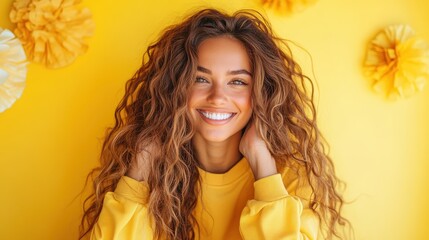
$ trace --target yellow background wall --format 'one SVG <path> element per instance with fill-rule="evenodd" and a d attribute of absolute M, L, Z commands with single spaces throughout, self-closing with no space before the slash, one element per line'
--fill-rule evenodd
<path fill-rule="evenodd" d="M 90 50 L 70 66 L 62 69 L 50 70 L 33 63 L 29 65 L 27 86 L 22 97 L 8 110 L 0 115 L 0 239 L 76 239 L 82 199 L 79 195 L 89 170 L 96 166 L 105 129 L 113 123 L 113 112 L 123 92 L 125 80 L 129 79 L 140 64 L 142 54 L 148 44 L 153 41 L 162 28 L 176 21 L 197 7 L 205 6 L 220 7 L 231 11 L 240 8 L 254 8 L 264 11 L 255 1 L 223 1 L 196 0 L 176 1 L 166 0 L 92 1 L 86 0 L 82 3 L 92 11 L 96 27 L 95 35 L 89 39 Z M 429 4 L 424 0 L 320 0 L 305 11 L 288 17 L 283 17 L 270 12 L 266 13 L 278 34 L 299 44 L 311 53 L 318 84 L 318 94 L 319 124 L 331 146 L 331 154 L 335 162 L 338 174 L 348 185 L 346 197 L 354 202 L 346 207 L 345 213 L 354 225 L 357 239 L 427 239 L 429 216 L 429 177 L 426 173 L 429 169 L 429 85 L 422 92 L 408 99 L 391 102 L 372 92 L 369 81 L 362 75 L 361 67 L 368 42 L 381 28 L 393 23 L 409 23 L 419 35 L 429 41 Z M 0 0 L 0 27 L 13 28 L 7 16 L 13 0 Z M 306 70 L 311 69 L 308 55 L 294 47 Z"/>

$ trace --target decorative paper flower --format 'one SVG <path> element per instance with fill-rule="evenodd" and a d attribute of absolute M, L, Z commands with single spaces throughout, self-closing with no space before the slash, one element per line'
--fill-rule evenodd
<path fill-rule="evenodd" d="M 83 54 L 87 49 L 87 45 L 84 40 L 93 34 L 94 26 L 91 17 L 91 13 L 87 8 L 79 9 L 77 5 L 81 0 L 15 0 L 10 14 L 10 18 L 12 22 L 17 24 L 14 31 L 16 35 L 22 42 L 29 59 L 35 62 L 44 64 L 48 67 L 53 68 L 59 68 L 71 64 L 77 56 Z"/>
<path fill-rule="evenodd" d="M 281 13 L 291 13 L 301 11 L 307 7 L 308 5 L 313 3 L 317 1 L 318 0 L 261 0 L 262 3 L 265 7 L 273 9 Z"/>
<path fill-rule="evenodd" d="M 407 97 L 422 89 L 426 80 L 429 76 L 429 52 L 428 45 L 422 40 L 415 37 L 412 29 L 407 25 L 394 25 L 386 28 L 379 33 L 372 41 L 369 47 L 364 65 L 366 72 L 374 81 L 374 89 L 378 92 L 384 92 L 390 98 L 395 99 L 399 97 Z"/>
<path fill-rule="evenodd" d="M 23 48 L 20 42 L 14 35 L 11 31 L 4 29 L 0 28 L 0 112 L 2 112 L 9 108 L 21 95 L 25 86 L 26 72 L 27 72 L 26 63 L 26 56 Z"/>

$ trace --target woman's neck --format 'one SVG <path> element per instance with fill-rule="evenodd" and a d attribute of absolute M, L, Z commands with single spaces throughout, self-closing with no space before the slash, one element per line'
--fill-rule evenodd
<path fill-rule="evenodd" d="M 224 141 L 220 142 L 209 142 L 204 139 L 199 135 L 195 135 L 192 140 L 193 146 L 196 152 L 196 156 L 201 168 L 206 171 L 213 173 L 224 173 L 231 169 L 242 157 L 242 156 L 239 150 L 239 146 L 241 138 L 241 132 L 239 132 Z"/>

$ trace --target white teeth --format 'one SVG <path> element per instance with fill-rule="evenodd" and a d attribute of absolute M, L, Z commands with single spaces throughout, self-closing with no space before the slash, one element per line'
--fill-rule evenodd
<path fill-rule="evenodd" d="M 214 120 L 224 120 L 229 118 L 234 114 L 230 113 L 219 113 L 205 112 L 201 111 L 202 114 L 207 118 Z"/>

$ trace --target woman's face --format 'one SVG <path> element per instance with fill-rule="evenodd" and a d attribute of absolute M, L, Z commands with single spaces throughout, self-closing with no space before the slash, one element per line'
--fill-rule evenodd
<path fill-rule="evenodd" d="M 189 109 L 195 124 L 196 134 L 198 137 L 210 142 L 222 142 L 237 134 L 241 134 L 241 130 L 245 127 L 252 115 L 252 110 L 251 97 L 253 82 L 249 57 L 244 46 L 239 40 L 226 36 L 222 37 L 210 38 L 203 41 L 198 48 L 198 63 L 197 76 L 191 90 L 188 102 Z"/>

